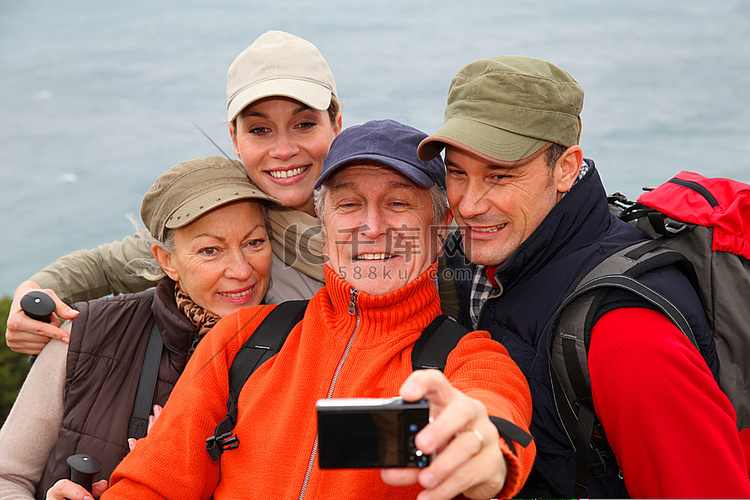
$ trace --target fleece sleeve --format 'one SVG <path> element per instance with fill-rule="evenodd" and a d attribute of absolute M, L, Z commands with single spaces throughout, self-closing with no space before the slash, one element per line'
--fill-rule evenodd
<path fill-rule="evenodd" d="M 68 304 L 95 299 L 114 293 L 128 293 L 141 291 L 153 287 L 157 283 L 137 276 L 127 268 L 130 261 L 137 258 L 153 259 L 149 243 L 139 238 L 127 237 L 123 240 L 101 245 L 94 249 L 80 250 L 60 258 L 30 278 L 44 288 L 52 289 L 62 301 Z"/>
<path fill-rule="evenodd" d="M 43 349 L 31 369 L 11 410 L 0 432 L 0 498 L 8 500 L 23 499 L 32 499 L 50 455 L 57 441 L 63 418 L 63 405 L 67 351 L 67 344 L 52 339 Z"/>
<path fill-rule="evenodd" d="M 466 394 L 484 403 L 490 416 L 499 417 L 516 425 L 528 433 L 532 414 L 532 404 L 528 383 L 524 375 L 503 346 L 490 338 L 488 332 L 472 332 L 464 337 L 448 358 L 446 365 L 445 374 L 453 386 Z M 536 452 L 534 442 L 525 448 L 515 442 L 513 452 L 503 439 L 499 439 L 499 445 L 506 459 L 507 473 L 505 485 L 498 495 L 499 498 L 510 498 L 518 492 L 525 482 L 531 470 Z"/>
<path fill-rule="evenodd" d="M 750 498 L 750 483 L 743 451 L 736 426 L 736 415 L 730 402 L 718 386 L 702 357 L 685 336 L 662 314 L 646 308 L 623 308 L 606 313 L 593 327 L 589 355 L 589 367 L 595 409 L 621 468 L 629 494 L 634 498 Z"/>

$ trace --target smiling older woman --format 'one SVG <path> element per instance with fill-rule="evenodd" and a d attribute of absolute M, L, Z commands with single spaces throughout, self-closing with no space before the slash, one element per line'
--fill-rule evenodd
<path fill-rule="evenodd" d="M 41 498 L 57 480 L 68 477 L 67 456 L 80 453 L 92 454 L 102 462 L 101 477 L 108 477 L 129 449 L 128 439 L 134 437 L 130 424 L 148 341 L 154 326 L 164 344 L 152 403 L 163 405 L 199 341 L 219 319 L 246 307 L 260 304 L 270 281 L 271 253 L 265 204 L 278 201 L 253 186 L 239 163 L 215 156 L 183 162 L 162 174 L 144 197 L 141 212 L 156 260 L 165 276 L 153 290 L 76 304 L 81 315 L 64 326 L 71 332 L 70 345 L 54 340 L 40 353 L 0 434 L 0 493 L 14 494 L 13 498 Z"/>

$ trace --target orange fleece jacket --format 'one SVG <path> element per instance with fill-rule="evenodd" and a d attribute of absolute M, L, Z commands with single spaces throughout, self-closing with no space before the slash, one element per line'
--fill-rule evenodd
<path fill-rule="evenodd" d="M 330 397 L 393 397 L 412 370 L 411 351 L 422 330 L 442 311 L 433 281 L 435 267 L 398 291 L 378 297 L 359 292 L 354 315 L 349 313 L 352 288 L 326 266 L 326 285 L 312 298 L 302 322 L 293 329 L 280 352 L 258 368 L 245 385 L 238 402 L 238 419 L 235 431 L 241 443 L 237 449 L 226 451 L 218 462 L 212 462 L 205 449 L 206 439 L 227 413 L 228 371 L 235 354 L 274 306 L 261 306 L 244 310 L 221 320 L 199 345 L 152 430 L 121 463 L 111 478 L 111 487 L 102 498 L 173 498 L 177 499 L 238 498 L 298 498 L 303 490 L 305 498 L 415 498 L 421 486 L 393 487 L 382 482 L 379 469 L 320 470 L 316 455 L 316 399 Z M 527 381 L 502 345 L 490 339 L 488 332 L 473 332 L 464 337 L 448 358 L 444 373 L 454 386 L 484 403 L 490 415 L 505 418 L 527 431 L 531 416 L 531 401 Z M 533 443 L 525 449 L 516 443 L 517 456 L 499 439 L 508 467 L 507 480 L 499 496 L 510 497 L 520 489 L 531 468 L 536 451 Z M 338 364 L 343 361 L 341 371 L 335 376 Z"/>

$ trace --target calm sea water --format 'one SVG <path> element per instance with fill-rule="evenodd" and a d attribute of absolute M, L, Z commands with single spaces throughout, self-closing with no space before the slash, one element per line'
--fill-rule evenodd
<path fill-rule="evenodd" d="M 5 243 L 0 246 L 0 294 L 12 292 L 18 283 L 60 255 L 124 237 L 133 231 L 124 214 L 138 211 L 142 195 L 161 172 L 184 159 L 220 153 L 197 129 L 204 129 L 226 153 L 231 151 L 225 121 L 225 71 L 238 53 L 268 29 L 283 29 L 314 42 L 332 66 L 344 105 L 344 126 L 379 118 L 394 118 L 430 132 L 440 126 L 448 83 L 459 68 L 475 59 L 502 54 L 520 54 L 548 59 L 571 73 L 586 90 L 582 143 L 586 155 L 596 160 L 607 189 L 637 196 L 643 185 L 657 185 L 682 169 L 750 181 L 750 3 L 743 0 L 695 0 L 564 1 L 464 0 L 459 2 L 420 0 L 362 0 L 258 2 L 139 0 L 120 2 L 45 0 L 23 2 L 0 0 L 0 225 Z"/>

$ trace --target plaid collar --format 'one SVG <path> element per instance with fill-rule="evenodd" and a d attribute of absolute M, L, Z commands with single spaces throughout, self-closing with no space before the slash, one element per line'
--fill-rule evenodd
<path fill-rule="evenodd" d="M 487 299 L 491 297 L 496 290 L 492 285 L 486 274 L 486 266 L 476 265 L 474 275 L 472 281 L 472 286 L 470 300 L 470 318 L 472 323 L 472 327 L 476 329 L 481 308 Z M 498 291 L 495 295 L 499 295 L 502 291 Z"/>

